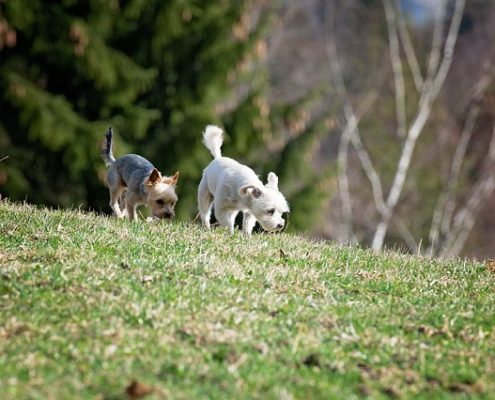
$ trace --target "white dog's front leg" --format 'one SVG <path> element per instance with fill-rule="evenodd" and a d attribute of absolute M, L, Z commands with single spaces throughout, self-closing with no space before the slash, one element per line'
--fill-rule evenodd
<path fill-rule="evenodd" d="M 247 235 L 247 236 L 251 236 L 252 231 L 256 222 L 256 218 L 252 214 L 248 212 L 244 212 L 243 215 L 243 228 L 242 226 L 243 233 Z"/>
<path fill-rule="evenodd" d="M 229 228 L 229 233 L 232 235 L 234 232 L 234 228 L 235 218 L 238 212 L 238 211 L 227 210 L 223 210 L 218 212 L 215 211 L 215 216 L 221 226 L 224 226 Z"/>

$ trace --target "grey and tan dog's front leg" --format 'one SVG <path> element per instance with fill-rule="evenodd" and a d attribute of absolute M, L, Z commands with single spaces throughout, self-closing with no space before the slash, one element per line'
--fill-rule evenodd
<path fill-rule="evenodd" d="M 127 214 L 129 218 L 130 221 L 135 221 L 136 219 L 136 215 L 137 201 L 129 191 L 126 191 L 125 201 L 126 205 Z"/>
<path fill-rule="evenodd" d="M 120 207 L 119 203 L 119 199 L 123 190 L 124 189 L 118 188 L 116 189 L 110 189 L 110 206 L 112 209 L 114 213 L 117 218 L 124 218 L 126 214 L 126 209 L 122 210 Z"/>

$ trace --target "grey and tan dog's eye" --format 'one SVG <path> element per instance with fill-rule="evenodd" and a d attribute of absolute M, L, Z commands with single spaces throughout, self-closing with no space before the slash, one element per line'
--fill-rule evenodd
<path fill-rule="evenodd" d="M 156 203 L 160 205 L 164 205 L 164 201 L 161 199 L 157 200 Z"/>

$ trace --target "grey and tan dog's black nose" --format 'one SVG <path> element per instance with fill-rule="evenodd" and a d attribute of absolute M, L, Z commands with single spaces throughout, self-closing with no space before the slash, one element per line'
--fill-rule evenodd
<path fill-rule="evenodd" d="M 174 215 L 175 214 L 170 212 L 166 212 L 163 214 L 163 218 L 172 218 Z"/>

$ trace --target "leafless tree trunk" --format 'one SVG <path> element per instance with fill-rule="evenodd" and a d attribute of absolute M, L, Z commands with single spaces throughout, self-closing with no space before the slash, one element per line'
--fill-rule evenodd
<path fill-rule="evenodd" d="M 379 251 L 383 246 L 385 236 L 389 227 L 390 220 L 393 214 L 403 190 L 405 181 L 410 167 L 412 157 L 417 141 L 423 130 L 431 112 L 432 106 L 434 101 L 442 87 L 450 67 L 461 21 L 465 4 L 465 0 L 457 0 L 449 31 L 443 51 L 443 55 L 437 71 L 437 57 L 439 60 L 440 46 L 436 42 L 441 40 L 441 34 L 436 37 L 432 47 L 432 52 L 428 72 L 419 101 L 417 113 L 408 131 L 407 135 L 397 167 L 392 186 L 386 201 L 386 206 L 381 219 L 377 226 L 372 243 L 372 248 Z M 393 7 L 388 0 L 384 0 L 385 8 L 394 13 Z M 396 29 L 388 23 L 387 25 L 389 30 Z M 392 57 L 396 56 L 391 52 Z M 401 62 L 396 60 L 391 62 Z"/>
<path fill-rule="evenodd" d="M 403 139 L 402 146 L 389 192 L 385 195 L 380 175 L 374 166 L 371 158 L 362 140 L 359 125 L 362 114 L 357 115 L 352 106 L 342 76 L 338 52 L 333 40 L 327 45 L 328 57 L 337 92 L 343 101 L 346 124 L 341 137 L 338 160 L 339 170 L 339 187 L 345 235 L 347 241 L 354 237 L 352 222 L 352 195 L 349 188 L 349 151 L 355 151 L 372 189 L 374 204 L 378 217 L 372 241 L 372 249 L 382 250 L 387 233 L 392 223 L 411 251 L 420 251 L 420 240 L 416 240 L 404 222 L 400 220 L 395 211 L 403 193 L 406 181 L 412 167 L 412 161 L 418 140 L 423 133 L 431 115 L 433 105 L 444 84 L 452 62 L 466 0 L 456 0 L 455 5 L 445 40 L 443 30 L 446 18 L 446 2 L 434 2 L 435 19 L 432 37 L 432 45 L 426 69 L 426 75 L 423 77 L 403 16 L 392 0 L 383 0 L 383 4 L 388 32 L 389 53 L 394 80 L 397 127 L 397 136 Z M 453 158 L 448 180 L 438 200 L 432 219 L 430 232 L 425 249 L 431 254 L 438 254 L 451 257 L 459 254 L 474 223 L 476 216 L 484 202 L 495 188 L 495 178 L 488 172 L 495 164 L 495 130 L 484 164 L 483 173 L 472 188 L 471 194 L 463 207 L 457 210 L 455 197 L 463 163 L 466 153 L 479 112 L 479 107 L 473 102 Z M 406 86 L 404 81 L 403 62 L 401 55 L 401 44 L 419 97 L 414 117 L 408 123 L 406 109 Z M 482 95 L 492 78 L 492 73 L 485 75 L 478 84 L 475 95 L 475 101 Z M 361 113 L 368 112 L 369 106 L 364 100 Z"/>

